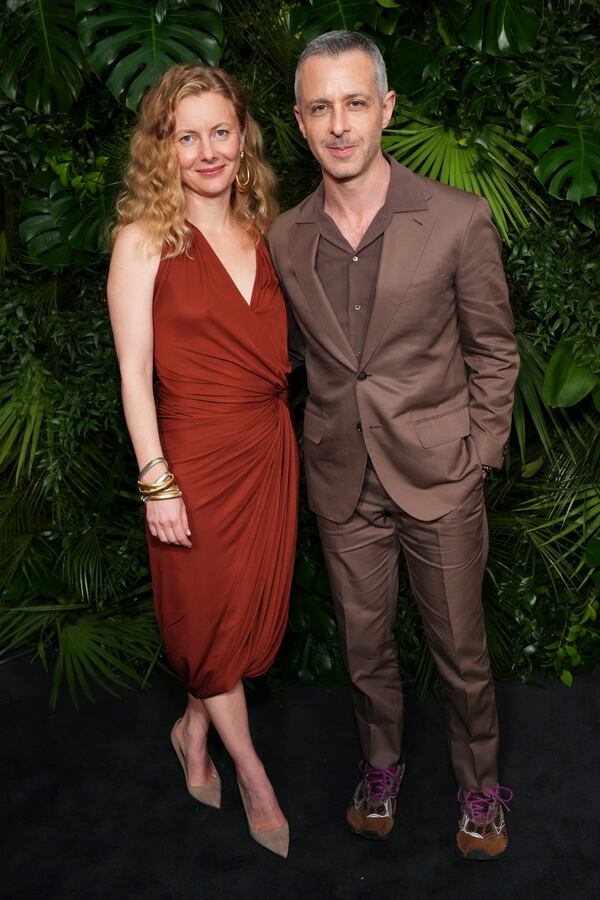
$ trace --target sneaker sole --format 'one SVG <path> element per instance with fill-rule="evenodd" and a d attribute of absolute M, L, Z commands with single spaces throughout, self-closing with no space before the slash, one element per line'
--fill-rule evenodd
<path fill-rule="evenodd" d="M 481 849 L 472 849 L 466 854 L 462 853 L 457 847 L 456 852 L 462 859 L 480 861 L 495 861 L 500 859 L 506 855 L 507 849 L 498 854 L 494 855 L 490 855 Z"/>
<path fill-rule="evenodd" d="M 350 832 L 355 835 L 362 838 L 373 841 L 380 842 L 387 841 L 391 836 L 392 830 L 386 835 L 382 835 L 375 832 L 369 831 L 359 831 L 349 827 Z"/>

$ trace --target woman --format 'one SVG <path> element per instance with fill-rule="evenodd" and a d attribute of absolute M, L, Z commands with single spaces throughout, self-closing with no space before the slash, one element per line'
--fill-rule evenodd
<path fill-rule="evenodd" d="M 287 330 L 284 304 L 262 236 L 275 214 L 274 177 L 263 158 L 261 137 L 239 84 L 221 69 L 192 65 L 168 69 L 155 89 L 146 96 L 133 138 L 125 191 L 118 204 L 118 221 L 108 283 L 109 308 L 121 373 L 125 416 L 140 470 L 138 486 L 144 500 L 155 607 L 167 655 L 189 691 L 186 713 L 175 723 L 171 737 L 192 797 L 213 806 L 220 806 L 220 778 L 207 752 L 207 733 L 212 722 L 233 760 L 252 837 L 272 851 L 287 856 L 289 828 L 251 740 L 242 677 L 263 674 L 271 665 L 285 630 L 296 539 L 298 458 L 287 402 Z M 153 371 L 158 381 L 156 406 L 153 391 Z"/>

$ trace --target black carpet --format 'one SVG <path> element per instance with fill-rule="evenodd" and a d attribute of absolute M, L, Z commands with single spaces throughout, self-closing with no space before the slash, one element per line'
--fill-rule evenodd
<path fill-rule="evenodd" d="M 173 900 L 282 900 L 325 898 L 349 900 L 472 900 L 476 899 L 589 900 L 600 897 L 600 759 L 600 671 L 578 678 L 570 690 L 557 683 L 544 690 L 512 683 L 497 685 L 504 741 L 502 780 L 516 792 L 509 820 L 511 843 L 506 859 L 492 863 L 466 862 L 453 854 L 456 809 L 440 710 L 434 702 L 408 704 L 407 773 L 401 792 L 397 829 L 385 845 L 365 841 L 346 832 L 344 810 L 357 778 L 357 750 L 347 689 L 293 687 L 253 705 L 251 713 L 255 739 L 290 822 L 291 848 L 287 861 L 271 855 L 249 838 L 230 760 L 215 739 L 210 750 L 223 778 L 223 808 L 218 812 L 199 805 L 187 795 L 181 770 L 169 742 L 170 726 L 183 709 L 181 691 L 173 678 L 157 673 L 151 689 L 116 700 L 106 695 L 76 711 L 65 698 L 54 714 L 47 709 L 48 680 L 39 667 L 19 660 L 0 666 L 0 699 L 2 703 L 2 814 L 0 895 L 12 900 L 90 898 Z"/>

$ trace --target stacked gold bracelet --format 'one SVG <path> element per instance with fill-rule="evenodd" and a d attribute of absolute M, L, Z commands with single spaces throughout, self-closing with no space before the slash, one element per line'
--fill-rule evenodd
<path fill-rule="evenodd" d="M 146 503 L 149 501 L 175 499 L 182 496 L 181 490 L 175 481 L 175 477 L 168 469 L 164 472 L 153 482 L 145 482 L 141 480 L 144 474 L 148 471 L 155 465 L 161 462 L 168 466 L 167 461 L 163 458 L 157 458 L 152 460 L 140 471 L 137 482 L 138 489 L 140 493 L 142 502 Z"/>

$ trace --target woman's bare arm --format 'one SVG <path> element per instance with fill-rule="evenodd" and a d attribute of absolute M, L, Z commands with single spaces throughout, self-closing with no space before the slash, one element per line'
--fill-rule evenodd
<path fill-rule="evenodd" d="M 153 325 L 152 310 L 154 283 L 160 259 L 159 254 L 149 256 L 142 248 L 143 232 L 139 223 L 130 223 L 119 232 L 112 253 L 107 290 L 109 310 L 121 375 L 123 404 L 128 429 L 140 470 L 152 459 L 163 456 L 158 429 L 153 390 Z M 190 547 L 188 520 L 183 499 L 149 501 L 146 505 L 146 514 L 150 532 L 162 541 Z M 164 470 L 157 466 L 148 473 L 146 477 L 150 482 Z"/>

